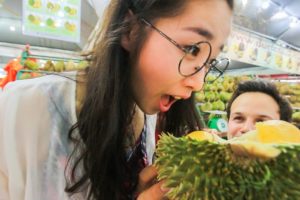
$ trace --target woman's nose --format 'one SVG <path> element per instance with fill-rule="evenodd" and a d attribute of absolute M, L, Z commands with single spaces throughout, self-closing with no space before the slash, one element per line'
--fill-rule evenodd
<path fill-rule="evenodd" d="M 184 85 L 187 87 L 191 88 L 193 92 L 194 91 L 199 91 L 203 88 L 204 82 L 205 72 L 204 70 L 200 70 L 200 71 L 193 75 L 188 77 L 185 77 L 184 81 Z"/>

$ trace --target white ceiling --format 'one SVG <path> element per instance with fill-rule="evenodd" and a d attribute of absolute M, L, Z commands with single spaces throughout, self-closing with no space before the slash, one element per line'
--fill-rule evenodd
<path fill-rule="evenodd" d="M 296 50 L 300 51 L 300 0 L 235 0 L 235 9 L 234 24 L 238 26 L 242 27 L 249 31 L 259 34 L 259 35 L 270 39 L 276 42 L 276 41 L 280 40 L 287 44 L 290 47 Z M 97 8 L 97 12 L 98 16 L 101 16 L 103 11 L 109 0 L 88 0 L 93 7 Z M 283 11 L 283 16 L 278 18 L 274 17 L 279 11 Z M 297 20 L 293 27 L 290 27 L 290 22 L 295 19 Z"/>
<path fill-rule="evenodd" d="M 277 40 L 281 40 L 285 42 L 291 47 L 300 51 L 300 22 L 293 28 L 289 27 L 292 15 L 298 19 L 300 18 L 300 0 L 236 0 L 235 11 L 234 24 L 269 38 L 275 41 Z M 47 39 L 27 36 L 23 35 L 21 31 L 22 5 L 22 0 L 0 0 L 2 7 L 0 7 L 0 28 L 1 32 L 0 37 L 0 42 L 4 42 L 20 44 L 26 44 L 28 43 L 34 46 L 38 46 L 61 49 L 78 51 L 78 50 L 82 49 L 94 27 L 97 21 L 98 17 L 102 15 L 103 11 L 109 0 L 82 0 L 82 14 L 81 37 L 81 42 L 78 44 Z M 282 9 L 287 15 L 279 19 L 274 19 L 274 15 Z M 9 31 L 9 26 L 13 24 L 17 27 L 15 32 Z M 269 2 L 269 6 L 265 9 L 261 8 L 264 3 Z"/>
<path fill-rule="evenodd" d="M 242 27 L 250 31 L 252 31 L 270 39 L 275 42 L 281 41 L 292 49 L 300 51 L 300 21 L 299 23 L 300 15 L 300 0 L 236 0 L 236 7 L 235 11 L 234 24 Z M 290 25 L 293 20 L 296 22 L 291 27 Z"/>

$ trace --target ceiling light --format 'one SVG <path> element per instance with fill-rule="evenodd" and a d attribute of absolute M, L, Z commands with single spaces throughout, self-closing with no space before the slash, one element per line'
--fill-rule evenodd
<path fill-rule="evenodd" d="M 242 0 L 243 7 L 245 7 L 248 2 L 248 0 Z"/>
<path fill-rule="evenodd" d="M 282 19 L 288 16 L 286 12 L 282 9 L 280 9 L 276 14 L 271 17 L 272 20 L 277 20 Z"/>
<path fill-rule="evenodd" d="M 292 28 L 296 27 L 298 25 L 299 21 L 296 17 L 291 17 L 290 24 L 288 25 Z"/>
<path fill-rule="evenodd" d="M 263 9 L 267 9 L 270 5 L 270 4 L 269 0 L 265 1 L 263 4 L 262 2 L 262 7 Z"/>
<path fill-rule="evenodd" d="M 16 30 L 15 26 L 10 26 L 9 29 L 10 27 L 10 31 L 14 32 Z"/>
<path fill-rule="evenodd" d="M 3 6 L 1 2 L 0 4 L 0 8 L 4 7 Z"/>

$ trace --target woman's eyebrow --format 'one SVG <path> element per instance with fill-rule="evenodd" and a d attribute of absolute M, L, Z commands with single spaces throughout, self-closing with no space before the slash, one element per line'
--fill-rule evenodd
<path fill-rule="evenodd" d="M 190 31 L 202 36 L 206 37 L 208 40 L 212 40 L 214 37 L 214 36 L 209 30 L 199 27 L 185 27 L 184 30 Z"/>
<path fill-rule="evenodd" d="M 195 33 L 204 37 L 208 40 L 213 40 L 214 38 L 214 37 L 213 33 L 208 30 L 204 28 L 198 27 L 185 27 L 184 30 L 190 31 Z M 220 51 L 222 51 L 223 47 L 224 49 L 224 44 L 219 47 Z"/>

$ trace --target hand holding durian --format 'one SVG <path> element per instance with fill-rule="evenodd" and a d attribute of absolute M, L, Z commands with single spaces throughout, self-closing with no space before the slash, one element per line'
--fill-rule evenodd
<path fill-rule="evenodd" d="M 167 195 L 171 200 L 198 199 L 253 199 L 257 200 L 266 199 L 300 199 L 300 130 L 288 122 L 277 120 L 256 123 L 256 130 L 248 132 L 240 137 L 229 140 L 225 140 L 215 135 L 202 131 L 192 132 L 185 137 L 179 138 L 166 134 L 162 135 L 158 143 L 156 165 L 158 169 L 160 180 L 165 179 L 165 186 L 171 189 Z"/>

